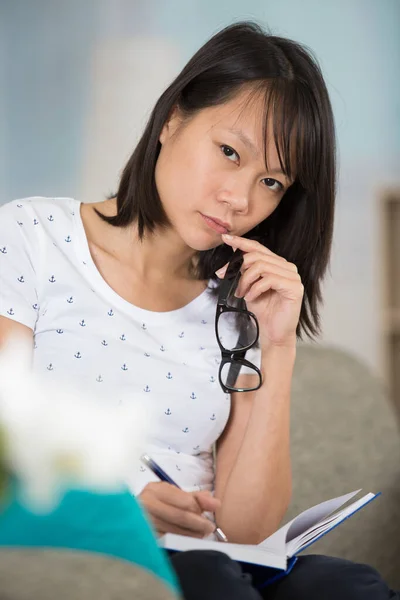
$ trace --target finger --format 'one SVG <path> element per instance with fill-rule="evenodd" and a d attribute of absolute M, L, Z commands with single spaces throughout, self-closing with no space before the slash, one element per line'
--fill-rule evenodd
<path fill-rule="evenodd" d="M 265 260 L 269 263 L 279 265 L 291 272 L 298 273 L 298 270 L 295 264 L 289 262 L 284 258 L 274 254 L 266 254 L 265 252 L 255 251 L 251 251 L 243 255 L 243 261 L 241 269 L 242 273 L 256 261 Z M 215 272 L 218 277 L 221 278 L 225 275 L 229 263 L 226 263 L 225 265 Z"/>
<path fill-rule="evenodd" d="M 262 261 L 258 261 L 246 270 L 240 279 L 235 294 L 238 297 L 245 297 L 256 282 L 267 277 L 273 276 L 277 276 L 290 281 L 300 281 L 300 278 L 298 274 L 283 268 L 279 265 L 269 263 L 269 265 Z"/>
<path fill-rule="evenodd" d="M 228 245 L 235 248 L 235 249 L 239 248 L 245 252 L 249 252 L 254 250 L 258 250 L 267 254 L 278 256 L 270 250 L 259 242 L 258 241 L 245 238 L 237 236 L 232 236 L 227 234 L 223 234 L 222 237 L 223 241 Z"/>
<path fill-rule="evenodd" d="M 193 537 L 201 539 L 204 535 L 170 523 L 159 519 L 152 519 L 153 526 L 156 530 L 159 535 L 163 535 L 166 533 L 171 533 Z"/>
<path fill-rule="evenodd" d="M 242 272 L 253 264 L 258 261 L 265 261 L 266 263 L 275 264 L 284 268 L 291 272 L 298 273 L 297 266 L 293 263 L 288 262 L 286 259 L 277 255 L 267 255 L 264 253 L 258 251 L 254 251 L 243 254 Z"/>
<path fill-rule="evenodd" d="M 181 528 L 199 534 L 203 536 L 213 532 L 216 526 L 211 521 L 204 517 L 189 511 L 182 510 L 173 506 L 161 502 L 156 499 L 148 508 L 152 518 L 160 520 L 170 524 L 172 526 Z"/>
<path fill-rule="evenodd" d="M 148 488 L 160 501 L 183 510 L 192 512 L 200 515 L 202 511 L 195 497 L 190 492 L 186 492 L 171 484 L 164 482 L 155 482 L 147 485 Z"/>
<path fill-rule="evenodd" d="M 200 492 L 193 492 L 193 494 L 196 498 L 199 504 L 203 511 L 211 512 L 213 513 L 217 511 L 221 506 L 221 501 L 213 496 L 208 492 L 202 491 Z"/>
<path fill-rule="evenodd" d="M 297 301 L 302 298 L 304 291 L 304 287 L 300 281 L 288 280 L 287 278 L 277 275 L 268 275 L 253 284 L 250 290 L 246 293 L 245 298 L 246 302 L 254 301 L 254 300 L 267 291 L 272 290 L 282 294 L 286 298 L 295 301 Z"/>

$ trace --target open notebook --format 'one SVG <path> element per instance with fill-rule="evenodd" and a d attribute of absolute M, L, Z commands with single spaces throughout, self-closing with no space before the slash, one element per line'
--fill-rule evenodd
<path fill-rule="evenodd" d="M 159 539 L 159 545 L 167 549 L 180 551 L 198 549 L 206 549 L 222 551 L 237 561 L 265 566 L 285 571 L 290 568 L 293 563 L 290 559 L 352 515 L 379 495 L 370 493 L 339 510 L 357 494 L 361 491 L 358 490 L 337 498 L 329 500 L 308 509 L 277 531 L 258 545 L 248 545 L 222 542 L 172 534 L 166 534 Z"/>

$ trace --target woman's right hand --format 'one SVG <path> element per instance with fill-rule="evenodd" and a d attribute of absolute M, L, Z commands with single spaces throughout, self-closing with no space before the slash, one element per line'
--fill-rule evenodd
<path fill-rule="evenodd" d="M 158 534 L 162 535 L 167 532 L 201 538 L 211 533 L 215 530 L 216 525 L 201 514 L 206 511 L 214 513 L 220 506 L 220 501 L 212 496 L 210 492 L 205 491 L 195 492 L 186 492 L 171 484 L 164 482 L 148 483 L 138 497 L 139 501 L 148 514 Z"/>

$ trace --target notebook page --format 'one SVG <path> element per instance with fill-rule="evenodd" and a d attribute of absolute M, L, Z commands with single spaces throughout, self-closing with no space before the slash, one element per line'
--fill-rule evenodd
<path fill-rule="evenodd" d="M 287 545 L 287 553 L 288 557 L 292 556 L 323 535 L 335 527 L 377 496 L 373 493 L 369 493 L 332 516 L 319 523 L 316 527 L 312 527 L 307 531 L 290 541 Z"/>
<path fill-rule="evenodd" d="M 318 524 L 329 515 L 336 511 L 358 493 L 362 490 L 357 490 L 355 491 L 333 499 L 323 502 L 304 511 L 291 522 L 291 525 L 287 533 L 286 540 L 287 543 L 298 536 L 307 532 L 312 527 Z"/>
<path fill-rule="evenodd" d="M 286 555 L 286 540 L 287 532 L 290 526 L 293 521 L 286 524 L 267 538 L 257 546 L 268 552 L 270 552 L 279 555 Z"/>
<path fill-rule="evenodd" d="M 158 546 L 169 549 L 179 551 L 194 550 L 215 550 L 223 552 L 232 558 L 233 560 L 266 566 L 279 569 L 286 569 L 287 563 L 286 555 L 276 555 L 261 548 L 257 545 L 250 545 L 230 543 L 194 538 L 193 537 L 167 533 L 158 539 Z"/>
<path fill-rule="evenodd" d="M 278 555 L 287 554 L 287 541 L 307 531 L 309 527 L 316 524 L 325 517 L 347 502 L 347 501 L 361 490 L 358 490 L 349 494 L 327 501 L 308 509 L 287 523 L 258 545 L 267 551 Z"/>

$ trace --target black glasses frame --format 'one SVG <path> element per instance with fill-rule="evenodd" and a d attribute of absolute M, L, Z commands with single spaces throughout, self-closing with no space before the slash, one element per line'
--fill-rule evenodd
<path fill-rule="evenodd" d="M 228 298 L 232 296 L 235 292 L 241 275 L 241 268 L 243 261 L 243 251 L 237 249 L 231 259 L 228 266 L 223 280 L 220 285 L 216 311 L 215 324 L 215 331 L 217 340 L 221 353 L 221 361 L 219 369 L 219 382 L 222 388 L 225 393 L 236 392 L 247 392 L 254 391 L 260 388 L 262 384 L 262 374 L 258 367 L 251 362 L 245 359 L 246 352 L 251 348 L 257 344 L 259 337 L 259 327 L 257 319 L 253 313 L 248 311 L 244 299 L 237 299 L 241 307 L 234 307 L 228 306 Z M 236 349 L 227 350 L 223 345 L 219 337 L 218 330 L 218 323 L 221 315 L 227 312 L 244 314 L 253 318 L 256 325 L 257 331 L 255 340 L 249 344 L 243 332 L 240 332 Z M 259 375 L 259 382 L 257 386 L 250 388 L 239 388 L 229 385 L 230 380 L 236 381 L 242 366 L 246 366 L 251 368 Z M 222 381 L 222 369 L 227 363 L 231 364 L 227 380 L 227 386 Z"/>

